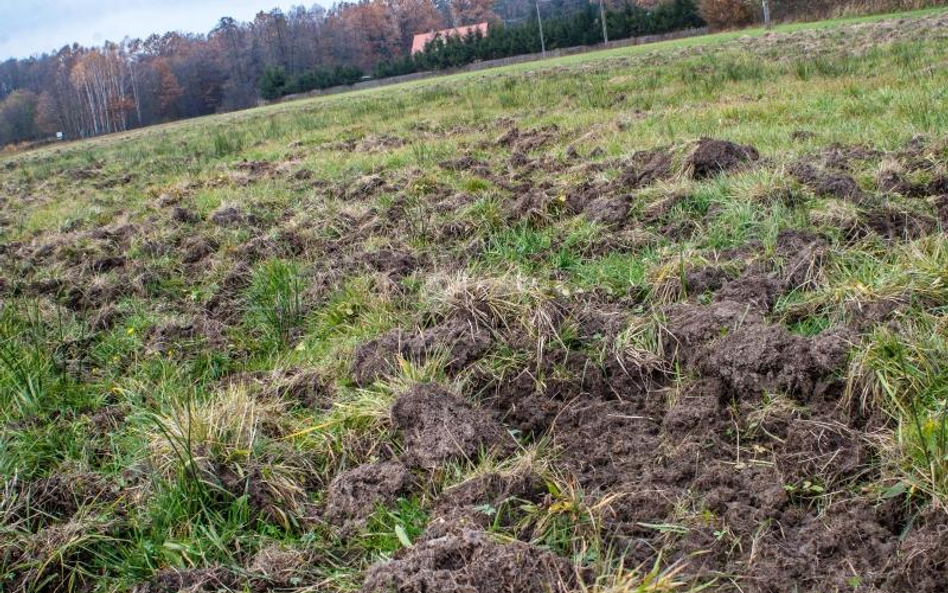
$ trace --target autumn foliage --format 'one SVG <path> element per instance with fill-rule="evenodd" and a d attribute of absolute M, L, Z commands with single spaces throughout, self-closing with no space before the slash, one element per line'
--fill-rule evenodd
<path fill-rule="evenodd" d="M 751 10 L 750 0 L 700 0 L 700 14 L 711 29 L 718 30 L 746 26 L 755 20 L 755 11 Z"/>

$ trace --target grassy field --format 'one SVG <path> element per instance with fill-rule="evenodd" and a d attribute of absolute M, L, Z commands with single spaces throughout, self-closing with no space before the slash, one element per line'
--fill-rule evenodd
<path fill-rule="evenodd" d="M 592 592 L 943 592 L 948 580 L 948 11 L 933 10 L 710 36 L 609 51 L 283 104 L 5 156 L 0 166 L 0 591 L 35 591 Z"/>

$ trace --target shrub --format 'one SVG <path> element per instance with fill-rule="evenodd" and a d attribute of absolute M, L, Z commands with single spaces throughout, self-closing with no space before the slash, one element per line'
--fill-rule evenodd
<path fill-rule="evenodd" d="M 259 85 L 261 95 L 264 99 L 269 100 L 277 99 L 284 94 L 287 83 L 287 78 L 286 74 L 282 68 L 276 68 L 268 67 L 265 71 Z"/>

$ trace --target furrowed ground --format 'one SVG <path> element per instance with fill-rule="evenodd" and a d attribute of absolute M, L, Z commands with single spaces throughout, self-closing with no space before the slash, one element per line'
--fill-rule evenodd
<path fill-rule="evenodd" d="M 927 12 L 746 35 L 729 34 L 288 104 L 26 153 L 0 161 L 0 299 L 0 589 L 12 591 L 312 591 L 513 593 L 554 591 L 941 592 L 948 590 L 948 243 L 948 12 Z"/>

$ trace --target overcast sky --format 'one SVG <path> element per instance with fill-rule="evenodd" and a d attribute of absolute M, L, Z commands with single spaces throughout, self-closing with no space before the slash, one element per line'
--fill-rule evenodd
<path fill-rule="evenodd" d="M 287 11 L 292 4 L 312 5 L 314 0 L 57 0 L 0 0 L 0 60 L 12 57 L 21 58 L 35 54 L 57 50 L 63 46 L 75 42 L 85 45 L 101 45 L 105 40 L 118 41 L 125 37 L 145 37 L 152 33 L 175 31 L 206 33 L 225 15 L 242 21 L 251 20 L 257 12 L 278 7 Z"/>

